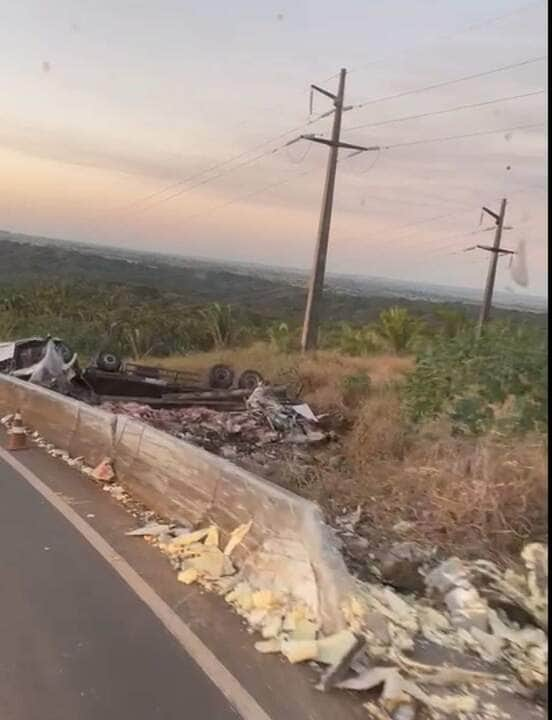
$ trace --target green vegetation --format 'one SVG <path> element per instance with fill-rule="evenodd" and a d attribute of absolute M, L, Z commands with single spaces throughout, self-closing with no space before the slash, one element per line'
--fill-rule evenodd
<path fill-rule="evenodd" d="M 420 336 L 423 330 L 423 324 L 421 320 L 411 315 L 406 308 L 402 307 L 394 306 L 386 310 L 382 311 L 375 329 L 377 334 L 387 343 L 394 352 L 399 353 L 405 352 L 412 347 L 412 343 Z"/>
<path fill-rule="evenodd" d="M 547 362 L 546 333 L 537 327 L 503 322 L 490 323 L 480 341 L 475 342 L 474 325 L 462 316 L 438 309 L 431 325 L 414 316 L 404 307 L 394 306 L 381 312 L 377 322 L 362 327 L 343 322 L 327 326 L 323 336 L 324 347 L 356 358 L 386 352 L 401 354 L 417 350 L 416 368 L 407 381 L 403 393 L 403 402 L 408 418 L 416 423 L 440 416 L 447 417 L 456 433 L 481 433 L 492 429 L 502 432 L 541 430 L 547 428 Z M 274 322 L 258 313 L 241 307 L 225 304 L 187 305 L 177 297 L 162 294 L 152 288 L 61 283 L 34 286 L 4 295 L 0 309 L 0 332 L 3 339 L 49 333 L 63 338 L 86 358 L 101 349 L 109 349 L 129 358 L 180 355 L 249 345 L 257 341 L 267 341 L 276 352 L 286 354 L 297 350 L 300 326 Z M 353 394 L 363 397 L 369 385 L 362 375 L 352 374 L 345 391 L 351 406 Z"/>
<path fill-rule="evenodd" d="M 275 324 L 269 327 L 268 334 L 271 346 L 278 352 L 282 353 L 286 353 L 290 352 L 293 346 L 293 338 L 287 323 L 282 322 L 282 323 Z"/>
<path fill-rule="evenodd" d="M 108 349 L 128 358 L 189 356 L 194 353 L 249 348 L 256 343 L 267 342 L 273 353 L 289 359 L 298 351 L 301 329 L 301 302 L 296 312 L 295 303 L 302 289 L 221 271 L 199 271 L 180 267 L 143 265 L 57 247 L 37 247 L 0 240 L 0 280 L 0 339 L 49 334 L 61 336 L 86 360 L 99 350 Z M 481 434 L 491 430 L 503 433 L 541 431 L 547 427 L 547 386 L 546 317 L 510 313 L 509 319 L 492 322 L 479 342 L 474 341 L 474 308 L 407 303 L 381 306 L 381 299 L 327 295 L 327 319 L 321 331 L 321 348 L 341 356 L 362 359 L 386 353 L 417 355 L 416 365 L 401 392 L 405 420 L 416 425 L 435 418 L 447 418 L 455 433 Z M 341 398 L 345 407 L 354 408 L 369 394 L 370 378 L 358 367 L 339 379 L 341 385 L 328 395 Z M 35 280 L 43 263 L 49 282 Z M 247 287 L 260 299 L 257 303 L 242 294 Z M 269 290 L 272 295 L 268 309 L 262 299 Z M 56 279 L 62 261 L 64 280 Z M 349 304 L 348 319 L 339 316 Z M 218 293 L 223 300 L 212 301 Z"/>
<path fill-rule="evenodd" d="M 490 323 L 480 339 L 475 341 L 473 330 L 467 330 L 452 337 L 435 338 L 426 350 L 419 355 L 414 372 L 410 375 L 404 390 L 404 400 L 409 417 L 416 422 L 444 415 L 449 419 L 455 432 L 478 434 L 493 429 L 500 432 L 546 431 L 548 420 L 547 342 L 545 334 L 530 327 L 508 323 Z"/>

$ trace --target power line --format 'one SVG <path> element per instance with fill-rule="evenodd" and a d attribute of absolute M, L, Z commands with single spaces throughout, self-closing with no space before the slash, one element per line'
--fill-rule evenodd
<path fill-rule="evenodd" d="M 296 173 L 292 176 L 276 182 L 263 186 L 263 187 L 245 194 L 240 195 L 227 202 L 211 207 L 204 211 L 183 217 L 183 221 L 194 219 L 209 213 L 215 212 L 221 209 L 263 193 L 270 190 L 287 184 L 297 178 L 309 174 L 314 171 L 309 169 L 300 173 Z"/>
<path fill-rule="evenodd" d="M 424 92 L 470 80 L 488 76 L 508 70 L 541 62 L 547 59 L 548 55 L 543 55 L 537 57 L 498 67 L 485 71 L 443 81 L 401 92 L 364 101 L 354 106 L 356 110 L 367 106 L 386 101 Z"/>
<path fill-rule="evenodd" d="M 172 183 L 143 197 L 124 207 L 118 209 L 123 211 L 134 209 L 174 189 L 182 186 L 215 170 L 219 170 L 245 157 L 255 150 L 301 130 L 310 125 L 330 115 L 333 111 L 322 113 L 303 124 L 287 130 L 256 145 L 251 148 L 212 166 L 204 170 Z M 432 85 L 361 103 L 355 107 L 360 108 L 366 105 L 431 89 L 494 73 L 532 63 L 545 59 L 548 56 L 542 56 L 480 73 Z M 182 188 L 168 197 L 161 198 L 160 202 L 169 201 L 185 193 L 219 178 L 228 172 L 232 172 L 253 163 L 278 151 L 283 148 L 277 148 L 260 154 L 222 172 L 204 179 L 187 188 Z M 149 209 L 146 205 L 143 209 Z"/>
<path fill-rule="evenodd" d="M 467 231 L 459 234 L 455 233 L 445 235 L 442 239 L 447 240 L 454 241 L 479 234 L 481 230 L 477 229 L 475 230 Z M 418 241 L 410 242 L 406 244 L 401 244 L 401 251 L 410 248 L 414 248 L 419 249 Z M 441 250 L 455 246 L 455 243 L 450 242 L 444 246 L 438 246 L 435 251 Z M 424 239 L 425 244 L 435 239 L 432 237 Z M 429 246 L 423 244 L 424 249 Z M 398 238 L 399 242 L 404 238 Z M 433 248 L 431 250 L 433 253 Z"/>
<path fill-rule="evenodd" d="M 258 189 L 245 194 L 242 194 L 224 203 L 211 207 L 204 211 L 183 217 L 184 221 L 192 220 L 205 215 L 213 213 L 242 201 L 261 194 L 277 187 L 281 187 L 298 178 L 314 172 L 309 169 L 278 181 L 264 186 Z M 399 230 L 414 228 L 423 225 L 445 219 L 477 210 L 480 205 L 472 205 L 464 209 L 424 219 L 401 226 Z M 392 236 L 388 239 L 401 241 L 411 237 L 413 233 L 408 232 L 406 235 Z M 526 192 L 534 188 L 528 187 L 513 192 Z M 489 131 L 492 132 L 504 132 L 504 130 Z M 379 152 L 375 158 L 379 157 Z"/>
<path fill-rule="evenodd" d="M 209 173 L 227 166 L 236 161 L 240 160 L 256 150 L 281 139 L 293 133 L 298 132 L 311 125 L 328 116 L 328 113 L 324 112 L 300 125 L 296 126 L 265 140 L 249 149 L 241 152 L 219 163 L 217 163 L 203 170 L 169 184 L 143 197 L 138 199 L 132 203 L 119 209 L 123 211 L 132 209 L 178 187 L 186 184 Z M 257 159 L 265 156 L 265 154 L 261 154 Z M 214 179 L 216 179 L 222 175 L 218 174 Z M 266 153 L 266 155 L 271 154 L 272 150 Z"/>
<path fill-rule="evenodd" d="M 209 177 L 205 178 L 190 186 L 182 188 L 171 195 L 160 198 L 155 204 L 148 207 L 142 208 L 142 210 L 148 210 L 157 205 L 170 201 L 184 194 L 192 191 L 199 187 L 214 181 L 229 173 L 253 164 L 264 158 L 281 151 L 286 146 L 285 144 L 262 153 L 240 163 L 225 171 Z"/>
<path fill-rule="evenodd" d="M 379 148 L 378 149 L 375 154 L 374 158 L 371 164 L 366 168 L 360 171 L 357 175 L 364 175 L 372 171 L 381 156 L 381 152 Z"/>
<path fill-rule="evenodd" d="M 366 128 L 377 127 L 395 123 L 418 119 L 445 114 L 468 109 L 477 108 L 495 104 L 539 95 L 545 93 L 545 89 L 540 89 L 532 92 L 510 96 L 506 96 L 490 100 L 457 106 L 450 108 L 412 115 L 403 116 L 382 121 L 364 124 L 344 129 L 346 131 L 352 131 Z"/>
<path fill-rule="evenodd" d="M 446 236 L 442 239 L 449 239 L 453 241 L 443 245 L 439 245 L 435 247 L 431 247 L 426 245 L 422 247 L 416 247 L 415 245 L 409 244 L 407 248 L 413 247 L 417 250 L 419 259 L 426 261 L 428 255 L 439 257 L 445 257 L 456 253 L 451 252 L 446 253 L 444 251 L 454 247 L 458 248 L 457 243 L 458 240 L 475 235 L 479 231 L 475 230 L 462 233 Z M 401 250 L 405 249 L 405 246 L 401 246 Z"/>
<path fill-rule="evenodd" d="M 467 208 L 468 207 L 467 203 L 456 198 L 445 198 L 441 196 L 434 195 L 420 194 L 414 197 L 427 198 L 427 197 L 435 199 L 434 203 L 420 202 L 416 201 L 416 199 L 412 200 L 405 199 L 395 196 L 387 196 L 367 194 L 363 194 L 363 198 L 377 201 L 389 202 L 394 204 L 407 205 L 415 207 L 432 208 L 441 207 L 443 203 L 448 204 L 462 205 Z"/>
<path fill-rule="evenodd" d="M 466 209 L 424 219 L 405 225 L 400 226 L 398 230 L 413 228 L 440 220 L 444 220 L 478 210 L 481 205 L 475 204 L 471 207 Z M 417 233 L 408 232 L 407 234 L 386 236 L 386 241 L 392 240 L 400 243 L 404 240 L 407 240 Z M 510 195 L 514 195 L 526 193 L 539 188 L 538 186 L 528 186 L 511 191 Z M 469 235 L 478 234 L 482 229 L 478 229 L 456 236 L 457 235 L 450 236 L 450 239 L 457 239 Z M 409 242 L 407 245 L 401 244 L 401 249 L 407 248 L 415 245 L 416 243 Z M 431 240 L 431 238 L 427 238 L 426 241 Z M 496 197 L 491 200 L 495 201 Z M 448 235 L 445 239 L 449 239 Z"/>
<path fill-rule="evenodd" d="M 532 129 L 539 127 L 543 127 L 546 123 L 535 123 L 531 124 L 528 124 L 492 130 L 481 131 L 459 135 L 455 135 L 435 138 L 424 139 L 392 144 L 393 145 L 382 146 L 382 150 L 387 150 L 397 148 L 437 142 L 444 142 L 454 140 L 501 133 L 512 132 L 517 130 Z"/>
<path fill-rule="evenodd" d="M 188 187 L 183 188 L 169 196 L 160 198 L 156 203 L 141 208 L 142 211 L 146 211 L 158 205 L 172 200 L 203 185 L 214 181 L 226 175 L 239 169 L 250 165 L 264 158 L 275 154 L 288 147 L 290 143 L 288 142 L 244 161 L 223 172 L 217 174 L 204 179 Z"/>

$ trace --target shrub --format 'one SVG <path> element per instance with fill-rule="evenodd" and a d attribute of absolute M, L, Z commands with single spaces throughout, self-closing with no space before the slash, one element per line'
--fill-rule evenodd
<path fill-rule="evenodd" d="M 421 320 L 411 315 L 405 307 L 394 306 L 381 312 L 375 328 L 376 333 L 387 343 L 394 352 L 399 353 L 405 352 L 419 335 L 424 327 Z"/>
<path fill-rule="evenodd" d="M 334 343 L 341 352 L 353 356 L 361 356 L 370 354 L 376 352 L 381 348 L 382 344 L 377 334 L 372 327 L 355 327 L 347 323 L 342 323 L 337 334 L 334 338 Z"/>
<path fill-rule="evenodd" d="M 271 346 L 278 352 L 282 353 L 286 353 L 291 350 L 292 342 L 292 336 L 289 327 L 286 323 L 278 323 L 280 324 L 275 324 L 270 327 L 268 333 Z"/>
<path fill-rule="evenodd" d="M 417 422 L 443 414 L 450 419 L 454 432 L 476 434 L 492 429 L 499 432 L 546 431 L 548 422 L 547 399 L 548 395 L 546 335 L 532 328 L 496 323 L 488 326 L 478 342 L 470 331 L 451 338 L 436 338 L 427 349 L 418 356 L 415 370 L 409 377 L 403 393 L 404 406 L 410 419 Z"/>

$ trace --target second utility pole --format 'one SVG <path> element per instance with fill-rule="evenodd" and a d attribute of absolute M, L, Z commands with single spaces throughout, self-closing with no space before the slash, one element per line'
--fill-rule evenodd
<path fill-rule="evenodd" d="M 504 198 L 501 202 L 499 214 L 497 214 L 483 206 L 483 211 L 492 216 L 495 220 L 496 226 L 494 241 L 492 247 L 477 245 L 481 249 L 485 249 L 491 253 L 488 272 L 482 305 L 476 334 L 479 339 L 481 335 L 484 325 L 489 319 L 496 275 L 498 259 L 500 254 L 511 254 L 511 251 L 501 249 L 501 240 L 504 223 L 507 200 Z"/>
<path fill-rule="evenodd" d="M 334 193 L 341 125 L 344 98 L 346 70 L 341 68 L 337 96 L 313 86 L 317 90 L 333 98 L 335 109 L 323 198 L 316 248 L 305 314 L 301 345 L 303 351 L 314 349 L 317 343 L 318 330 L 320 317 L 320 305 L 322 297 L 326 262 Z"/>

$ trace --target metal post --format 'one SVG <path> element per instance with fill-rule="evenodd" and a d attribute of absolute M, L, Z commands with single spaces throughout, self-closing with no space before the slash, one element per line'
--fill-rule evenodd
<path fill-rule="evenodd" d="M 489 319 L 495 282 L 498 259 L 500 252 L 500 246 L 505 215 L 507 201 L 504 197 L 501 202 L 500 212 L 496 218 L 496 228 L 493 246 L 492 246 L 488 272 L 483 300 L 477 331 L 477 339 L 481 336 L 483 326 Z"/>
<path fill-rule="evenodd" d="M 341 68 L 339 79 L 339 85 L 337 95 L 334 100 L 335 109 L 333 126 L 330 146 L 317 241 L 304 320 L 301 347 L 303 351 L 314 350 L 317 344 L 320 316 L 320 307 L 322 298 L 331 219 L 335 184 L 344 98 L 346 70 Z"/>

